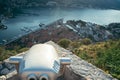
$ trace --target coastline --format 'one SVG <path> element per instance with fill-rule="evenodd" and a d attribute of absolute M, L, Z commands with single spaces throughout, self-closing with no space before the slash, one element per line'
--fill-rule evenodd
<path fill-rule="evenodd" d="M 62 24 L 63 23 L 63 19 L 59 19 L 51 23 L 44 25 L 40 26 L 39 24 L 39 28 L 37 28 L 34 30 L 28 31 L 27 33 L 21 34 L 16 37 L 16 36 L 10 40 L 5 42 L 6 43 L 1 44 L 4 45 L 8 45 L 13 42 L 23 37 L 31 34 L 42 29 L 44 29 L 51 25 L 52 25 L 60 23 Z"/>

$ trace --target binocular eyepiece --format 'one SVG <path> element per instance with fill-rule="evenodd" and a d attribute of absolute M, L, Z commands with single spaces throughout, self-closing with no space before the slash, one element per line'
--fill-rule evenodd
<path fill-rule="evenodd" d="M 51 45 L 47 44 L 37 44 L 35 45 L 28 50 L 25 55 L 21 56 L 16 56 L 10 57 L 11 64 L 12 63 L 16 65 L 16 68 L 21 79 L 22 80 L 55 80 L 59 75 L 63 74 L 64 70 L 66 65 L 70 65 L 71 61 L 71 59 L 67 57 L 59 57 L 57 52 L 55 48 Z"/>
<path fill-rule="evenodd" d="M 38 78 L 35 74 L 31 74 L 28 76 L 28 80 L 49 80 L 48 77 L 48 75 L 46 74 L 40 75 Z"/>
<path fill-rule="evenodd" d="M 35 74 L 31 74 L 27 77 L 28 79 L 29 80 L 37 80 L 37 78 Z"/>
<path fill-rule="evenodd" d="M 40 80 L 49 80 L 48 77 L 49 76 L 44 74 L 40 76 L 39 79 Z"/>

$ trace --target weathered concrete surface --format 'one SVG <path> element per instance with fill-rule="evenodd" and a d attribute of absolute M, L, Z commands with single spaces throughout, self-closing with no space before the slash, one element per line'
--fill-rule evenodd
<path fill-rule="evenodd" d="M 71 65 L 66 67 L 64 74 L 65 75 L 63 75 L 56 80 L 118 80 L 114 78 L 108 74 L 105 73 L 105 72 L 89 63 L 83 60 L 75 55 L 69 51 L 63 48 L 62 48 L 53 42 L 52 41 L 48 41 L 50 42 L 47 42 L 47 44 L 50 44 L 54 46 L 59 54 L 59 56 L 64 56 L 69 57 L 73 60 L 72 61 Z M 18 76 L 14 74 L 14 76 L 6 80 L 19 80 Z M 26 53 L 22 53 L 18 55 L 17 56 L 25 55 L 24 54 Z M 9 78 L 9 75 L 8 76 Z"/>
<path fill-rule="evenodd" d="M 66 54 L 66 57 L 70 57 L 72 60 L 72 62 L 70 66 L 67 66 L 66 70 L 65 68 L 65 72 L 63 76 L 64 78 L 62 79 L 67 80 L 118 80 L 114 78 L 110 75 L 105 73 L 105 72 L 91 64 L 83 60 L 69 51 L 62 48 L 54 43 L 50 41 L 49 43 L 48 41 L 48 44 L 52 44 L 56 49 L 60 55 Z"/>

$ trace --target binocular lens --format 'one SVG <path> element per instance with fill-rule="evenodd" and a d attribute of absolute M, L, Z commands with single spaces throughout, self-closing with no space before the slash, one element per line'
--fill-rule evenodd
<path fill-rule="evenodd" d="M 30 74 L 28 77 L 28 80 L 37 80 L 36 76 L 34 74 Z"/>
<path fill-rule="evenodd" d="M 40 76 L 39 80 L 49 80 L 48 77 L 48 75 L 44 74 Z"/>
<path fill-rule="evenodd" d="M 45 78 L 41 78 L 41 80 L 48 80 Z"/>
<path fill-rule="evenodd" d="M 38 79 L 35 74 L 31 74 L 28 76 L 28 80 L 38 80 Z M 40 80 L 49 80 L 48 77 L 48 75 L 44 74 L 40 76 L 39 79 Z"/>
<path fill-rule="evenodd" d="M 37 79 L 31 78 L 28 80 L 35 80 Z"/>

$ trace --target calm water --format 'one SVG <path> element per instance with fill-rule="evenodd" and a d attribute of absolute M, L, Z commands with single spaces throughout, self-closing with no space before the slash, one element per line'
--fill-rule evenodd
<path fill-rule="evenodd" d="M 4 25 L 5 23 L 8 27 L 8 29 L 6 30 L 0 30 L 0 43 L 2 43 L 4 39 L 5 40 L 9 40 L 13 38 L 15 38 L 22 35 L 23 34 L 27 33 L 26 32 L 21 30 L 22 29 L 25 27 L 29 28 L 33 30 L 39 28 L 39 23 L 42 23 L 47 24 L 61 18 L 64 18 L 64 21 L 69 20 L 73 20 L 71 19 L 78 20 L 83 20 L 89 22 L 95 23 L 103 25 L 106 25 L 113 22 L 120 22 L 120 11 L 118 10 L 104 10 L 88 9 L 69 9 L 65 10 L 61 9 L 32 9 L 28 10 L 25 10 L 23 11 L 27 14 L 21 14 L 15 18 L 10 19 L 6 21 L 4 21 Z"/>

